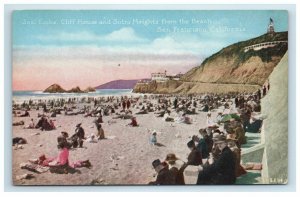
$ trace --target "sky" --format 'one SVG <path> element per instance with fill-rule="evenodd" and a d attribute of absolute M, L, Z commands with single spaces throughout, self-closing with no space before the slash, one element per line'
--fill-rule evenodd
<path fill-rule="evenodd" d="M 13 90 L 43 90 L 55 83 L 59 84 L 67 90 L 78 85 L 82 90 L 89 86 L 94 87 L 110 81 L 121 79 L 137 79 L 150 78 L 152 72 L 162 72 L 166 70 L 168 75 L 183 73 L 194 67 L 199 66 L 204 59 L 231 44 L 256 37 L 266 33 L 268 24 L 272 17 L 277 32 L 288 30 L 288 12 L 281 10 L 273 11 L 269 10 L 253 11 L 235 11 L 231 10 L 225 11 L 218 10 L 214 11 L 189 10 L 185 11 L 147 10 L 136 11 L 130 10 L 79 10 L 75 11 L 65 10 L 58 11 L 52 10 L 23 10 L 13 12 L 12 42 L 13 58 Z"/>

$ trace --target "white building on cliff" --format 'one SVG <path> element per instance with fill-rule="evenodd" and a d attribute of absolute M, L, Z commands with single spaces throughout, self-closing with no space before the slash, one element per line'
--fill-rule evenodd
<path fill-rule="evenodd" d="M 153 81 L 160 82 L 164 82 L 168 80 L 168 78 L 166 74 L 166 70 L 165 72 L 152 73 L 151 76 L 151 80 Z"/>

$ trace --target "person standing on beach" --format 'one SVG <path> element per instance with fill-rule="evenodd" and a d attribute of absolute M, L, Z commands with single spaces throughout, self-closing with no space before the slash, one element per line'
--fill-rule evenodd
<path fill-rule="evenodd" d="M 126 101 L 126 108 L 129 109 L 131 105 L 131 103 L 129 99 Z"/>
<path fill-rule="evenodd" d="M 78 138 L 78 143 L 80 148 L 82 148 L 83 144 L 83 141 L 85 133 L 83 128 L 81 127 L 81 123 L 80 123 L 76 125 L 76 127 L 75 131 L 76 135 Z"/>
<path fill-rule="evenodd" d="M 173 103 L 174 107 L 174 109 L 177 109 L 178 102 L 178 98 L 176 97 Z"/>
<path fill-rule="evenodd" d="M 122 107 L 124 112 L 126 108 L 126 103 L 125 98 L 122 102 Z"/>

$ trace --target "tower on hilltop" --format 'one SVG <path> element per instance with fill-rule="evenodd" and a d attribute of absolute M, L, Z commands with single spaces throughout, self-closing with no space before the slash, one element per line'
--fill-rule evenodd
<path fill-rule="evenodd" d="M 268 29 L 267 33 L 270 34 L 274 34 L 275 33 L 274 26 L 274 22 L 272 18 L 270 18 L 270 23 L 269 21 Z"/>

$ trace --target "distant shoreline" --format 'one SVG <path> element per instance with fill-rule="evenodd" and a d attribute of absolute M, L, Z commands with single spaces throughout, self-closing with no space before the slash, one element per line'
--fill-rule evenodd
<path fill-rule="evenodd" d="M 25 102 L 31 100 L 35 101 L 38 100 L 47 100 L 58 99 L 62 98 L 65 99 L 74 98 L 93 97 L 97 97 L 118 96 L 127 96 L 136 93 L 132 93 L 132 89 L 96 89 L 96 91 L 95 92 L 77 93 L 46 93 L 42 91 L 12 91 L 12 100 L 17 103 Z"/>

